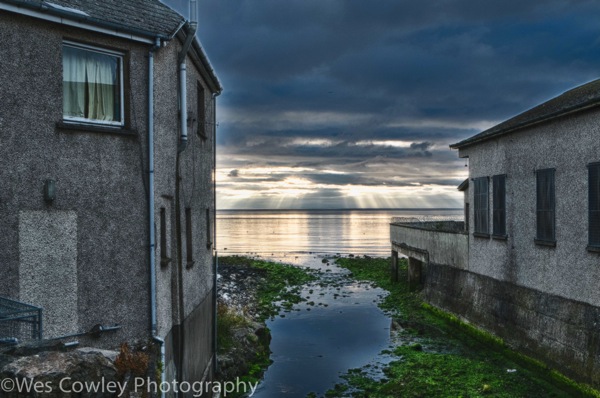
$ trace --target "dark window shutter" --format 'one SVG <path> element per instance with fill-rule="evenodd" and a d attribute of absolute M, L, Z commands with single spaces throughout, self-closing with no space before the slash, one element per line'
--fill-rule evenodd
<path fill-rule="evenodd" d="M 485 234 L 489 234 L 488 209 L 488 177 L 481 177 L 474 179 L 474 229 L 475 233 Z"/>
<path fill-rule="evenodd" d="M 506 236 L 506 231 L 506 175 L 497 175 L 493 177 L 493 235 Z"/>
<path fill-rule="evenodd" d="M 537 223 L 536 228 L 536 239 L 542 241 L 555 242 L 555 169 L 536 170 L 536 219 Z"/>
<path fill-rule="evenodd" d="M 592 246 L 600 247 L 600 163 L 595 163 L 588 166 L 589 180 L 589 202 L 588 206 L 589 210 L 589 245 Z"/>

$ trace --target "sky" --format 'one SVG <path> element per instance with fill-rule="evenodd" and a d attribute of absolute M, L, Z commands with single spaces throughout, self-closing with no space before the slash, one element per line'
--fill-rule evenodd
<path fill-rule="evenodd" d="M 440 208 L 461 208 L 463 195 L 455 189 L 468 176 L 467 160 L 458 158 L 457 151 L 449 149 L 449 145 L 476 134 L 576 86 L 600 77 L 600 1 L 449 0 L 415 1 L 388 0 L 198 0 L 198 37 L 225 90 L 217 99 L 217 208 L 225 209 Z M 184 13 L 186 0 L 164 0 Z"/>

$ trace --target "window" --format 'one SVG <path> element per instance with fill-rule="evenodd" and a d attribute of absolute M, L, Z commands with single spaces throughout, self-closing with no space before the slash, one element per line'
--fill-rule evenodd
<path fill-rule="evenodd" d="M 188 269 L 194 265 L 193 256 L 193 248 L 192 225 L 192 221 L 191 208 L 185 208 L 186 228 L 186 244 L 187 264 Z"/>
<path fill-rule="evenodd" d="M 496 175 L 492 177 L 493 191 L 493 213 L 492 217 L 493 223 L 493 235 L 499 237 L 506 237 L 506 175 Z"/>
<path fill-rule="evenodd" d="M 198 114 L 197 121 L 197 131 L 198 135 L 204 139 L 207 139 L 206 126 L 207 126 L 206 119 L 206 112 L 205 93 L 204 88 L 200 82 L 198 82 L 197 87 Z"/>
<path fill-rule="evenodd" d="M 92 47 L 67 43 L 63 43 L 63 118 L 65 122 L 79 122 L 120 126 L 124 126 L 123 109 L 123 80 L 122 76 L 123 56 L 112 51 L 97 49 Z"/>
<path fill-rule="evenodd" d="M 212 239 L 212 232 L 210 214 L 210 209 L 206 207 L 206 223 L 207 243 L 207 249 L 211 248 L 213 244 Z"/>
<path fill-rule="evenodd" d="M 166 210 L 164 207 L 160 209 L 160 244 L 161 262 L 161 266 L 167 266 L 171 261 L 168 251 L 167 230 Z"/>
<path fill-rule="evenodd" d="M 476 235 L 487 237 L 489 236 L 488 215 L 488 177 L 474 178 L 474 231 Z"/>
<path fill-rule="evenodd" d="M 588 172 L 589 176 L 588 180 L 589 188 L 589 198 L 588 202 L 589 216 L 588 237 L 589 241 L 589 248 L 600 249 L 600 163 L 593 163 L 588 165 Z"/>
<path fill-rule="evenodd" d="M 555 169 L 536 170 L 536 243 L 554 246 L 555 244 Z"/>

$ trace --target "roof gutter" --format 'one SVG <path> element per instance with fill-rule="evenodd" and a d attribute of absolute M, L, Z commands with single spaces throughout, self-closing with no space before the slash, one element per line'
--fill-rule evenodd
<path fill-rule="evenodd" d="M 163 40 L 170 40 L 172 37 L 141 29 L 134 28 L 119 24 L 100 20 L 85 14 L 81 14 L 60 9 L 49 6 L 43 2 L 39 4 L 27 2 L 20 0 L 3 0 L 0 4 L 0 10 L 3 10 L 48 21 L 68 26 L 75 27 L 109 35 L 128 39 L 148 44 L 153 44 L 156 38 Z"/>
<path fill-rule="evenodd" d="M 555 112 L 517 125 L 506 129 L 502 129 L 492 134 L 483 136 L 479 138 L 475 138 L 473 137 L 449 146 L 452 149 L 460 149 L 498 137 L 512 132 L 544 123 L 548 121 L 591 109 L 600 106 L 600 101 L 596 100 L 585 103 L 576 105 L 558 112 Z"/>

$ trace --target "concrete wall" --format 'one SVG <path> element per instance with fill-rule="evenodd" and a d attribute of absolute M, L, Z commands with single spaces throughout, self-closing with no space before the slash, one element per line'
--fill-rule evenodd
<path fill-rule="evenodd" d="M 595 306 L 542 292 L 446 265 L 429 264 L 427 268 L 426 282 L 423 294 L 425 300 L 435 306 L 456 314 L 474 324 L 502 338 L 506 343 L 527 355 L 541 360 L 550 366 L 577 380 L 584 381 L 597 387 L 600 386 L 600 337 L 598 331 L 600 320 L 600 308 Z"/>
<path fill-rule="evenodd" d="M 147 331 L 149 324 L 146 175 L 146 116 L 147 46 L 108 37 L 0 11 L 0 34 L 2 41 L 0 100 L 0 131 L 3 139 L 0 148 L 0 233 L 0 294 L 44 307 L 44 323 L 48 326 L 45 337 L 57 337 L 63 333 L 89 331 L 95 324 L 124 326 L 121 331 L 104 336 L 97 344 L 103 346 L 116 346 L 118 342 L 132 339 Z M 69 39 L 124 52 L 127 127 L 133 134 L 108 134 L 58 128 L 57 123 L 62 121 L 62 42 Z M 46 179 L 56 180 L 56 199 L 51 205 L 44 201 L 42 190 Z"/>
<path fill-rule="evenodd" d="M 460 257 L 447 234 L 432 230 L 420 230 L 413 227 L 391 225 L 392 248 L 425 263 L 423 294 L 425 300 L 499 336 L 515 348 L 542 361 L 576 379 L 600 386 L 600 294 L 597 284 L 600 279 L 600 254 L 587 250 L 588 236 L 588 175 L 587 164 L 600 161 L 600 128 L 597 121 L 600 117 L 600 110 L 588 110 L 460 150 L 460 157 L 469 157 L 470 178 L 487 177 L 506 174 L 506 224 L 508 237 L 504 239 L 474 237 L 473 206 L 473 189 L 468 189 L 464 202 L 471 204 L 468 217 L 469 235 L 461 235 L 468 250 L 464 251 L 465 258 Z M 536 245 L 536 169 L 555 168 L 556 206 L 556 247 Z M 490 180 L 489 209 L 493 208 L 492 184 Z M 491 209 L 489 215 L 491 234 L 493 221 Z"/>
<path fill-rule="evenodd" d="M 468 238 L 466 234 L 461 231 L 462 227 L 458 227 L 453 231 L 446 231 L 432 228 L 437 224 L 448 224 L 444 222 L 425 222 L 421 223 L 412 223 L 415 225 L 399 224 L 390 224 L 390 234 L 393 250 L 400 252 L 407 256 L 415 258 L 426 263 L 445 264 L 460 268 L 466 268 L 468 260 Z"/>
<path fill-rule="evenodd" d="M 467 271 L 449 267 L 439 267 L 430 271 L 427 298 L 435 304 L 464 316 L 468 320 L 497 334 L 519 349 L 550 364 L 577 379 L 599 385 L 600 353 L 600 291 L 597 284 L 600 279 L 600 254 L 587 251 L 588 163 L 600 161 L 600 128 L 597 122 L 600 112 L 593 110 L 575 114 L 460 150 L 460 157 L 469 156 L 470 178 L 506 174 L 506 212 L 507 240 L 473 236 L 473 205 L 470 210 L 469 258 Z M 556 224 L 556 247 L 538 245 L 534 241 L 536 234 L 536 169 L 555 168 Z M 473 190 L 469 189 L 469 201 L 473 204 Z M 490 209 L 493 208 L 490 182 Z M 490 211 L 490 232 L 492 219 Z"/>
<path fill-rule="evenodd" d="M 459 151 L 461 156 L 469 156 L 470 178 L 506 174 L 507 240 L 473 237 L 473 212 L 471 208 L 471 233 L 469 237 L 469 271 L 569 299 L 600 306 L 600 290 L 597 283 L 600 279 L 599 254 L 587 251 L 587 229 L 588 173 L 586 164 L 600 160 L 600 127 L 597 122 L 600 115 L 600 111 L 596 110 L 573 115 L 546 123 L 522 132 L 515 133 Z M 556 204 L 556 247 L 541 246 L 534 243 L 536 232 L 536 182 L 535 169 L 555 168 Z M 473 192 L 471 188 L 470 197 L 472 204 Z M 492 207 L 490 183 L 490 209 Z"/>

